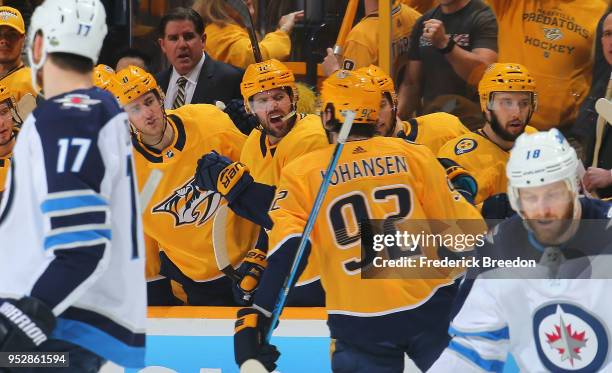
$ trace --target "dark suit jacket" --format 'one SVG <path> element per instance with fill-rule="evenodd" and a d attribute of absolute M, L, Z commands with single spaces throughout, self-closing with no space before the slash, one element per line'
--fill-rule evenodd
<path fill-rule="evenodd" d="M 205 53 L 205 60 L 198 78 L 193 97 L 190 103 L 194 104 L 199 103 L 213 104 L 217 101 L 223 101 L 226 105 L 233 99 L 242 99 L 240 91 L 240 85 L 244 71 L 231 65 L 212 59 L 209 55 Z M 158 73 L 155 77 L 159 85 L 165 93 L 167 92 L 170 78 L 172 74 L 172 66 L 166 70 Z"/>

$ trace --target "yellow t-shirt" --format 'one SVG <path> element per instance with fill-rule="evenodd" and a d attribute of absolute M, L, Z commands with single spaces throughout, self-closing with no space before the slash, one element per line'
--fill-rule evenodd
<path fill-rule="evenodd" d="M 299 118 L 290 132 L 276 144 L 271 145 L 266 135 L 258 130 L 252 131 L 245 144 L 241 154 L 241 162 L 249 167 L 251 176 L 258 182 L 269 185 L 277 186 L 281 176 L 281 169 L 295 159 L 305 154 L 330 145 L 319 116 L 298 114 Z M 318 268 L 310 261 L 295 286 L 310 283 L 319 276 Z M 257 236 L 259 230 L 251 230 L 249 234 Z"/>
<path fill-rule="evenodd" d="M 372 14 L 364 18 L 358 23 L 353 28 L 349 33 L 346 40 L 344 48 L 344 59 L 352 61 L 355 65 L 354 69 L 367 66 L 371 64 L 378 65 L 378 14 Z M 415 10 L 401 3 L 400 6 L 392 9 L 392 56 L 391 60 L 394 65 L 397 61 L 399 56 L 407 54 L 409 48 L 410 36 L 413 26 L 421 14 Z"/>
<path fill-rule="evenodd" d="M 479 212 L 456 192 L 449 189 L 445 172 L 432 153 L 425 146 L 410 143 L 398 138 L 375 137 L 365 140 L 346 142 L 339 159 L 310 238 L 312 249 L 309 262 L 315 262 L 321 270 L 321 281 L 326 293 L 326 307 L 329 314 L 367 315 L 376 316 L 397 312 L 422 303 L 435 291 L 436 287 L 451 282 L 448 278 L 414 277 L 409 280 L 378 278 L 374 280 L 361 278 L 362 268 L 367 264 L 362 256 L 359 222 L 367 216 L 371 219 L 401 219 L 398 224 L 425 219 L 481 219 Z M 301 235 L 335 146 L 329 146 L 309 153 L 292 162 L 283 169 L 277 192 L 277 196 L 269 212 L 275 224 L 269 234 L 270 256 L 277 250 L 283 250 L 282 243 L 296 235 Z"/>
<path fill-rule="evenodd" d="M 31 76 L 31 69 L 23 65 L 22 66 L 14 70 L 6 76 L 0 80 L 0 85 L 6 86 L 10 90 L 14 97 L 17 102 L 26 94 L 29 93 L 36 97 L 37 93 L 32 85 Z"/>
<path fill-rule="evenodd" d="M 205 50 L 212 58 L 244 69 L 255 62 L 251 45 L 247 30 L 236 24 L 227 23 L 224 27 L 214 23 L 211 23 L 205 27 L 206 39 Z M 288 34 L 280 30 L 266 34 L 259 44 L 263 60 L 276 59 L 280 61 L 286 61 L 291 51 L 291 40 Z"/>
<path fill-rule="evenodd" d="M 460 120 L 456 116 L 443 112 L 439 112 L 413 118 L 407 121 L 402 121 L 404 138 L 410 141 L 425 145 L 436 155 L 440 148 L 448 141 L 464 134 L 470 133 L 469 129 L 462 124 Z"/>
<path fill-rule="evenodd" d="M 540 130 L 571 125 L 575 120 L 579 106 L 587 95 L 589 90 L 592 71 L 592 63 L 591 52 L 595 41 L 596 26 L 607 5 L 603 0 L 488 0 L 497 17 L 499 28 L 498 40 L 499 48 L 499 61 L 520 63 L 526 66 L 535 80 L 538 97 L 538 109 L 529 123 Z"/>
<path fill-rule="evenodd" d="M 157 151 L 133 140 L 136 171 L 141 191 L 153 168 L 163 172 L 162 178 L 143 214 L 143 225 L 147 245 L 147 278 L 152 279 L 159 268 L 159 258 L 155 254 L 158 249 L 164 251 L 171 261 L 189 278 L 196 281 L 209 281 L 224 276 L 217 267 L 212 244 L 212 228 L 215 212 L 224 200 L 218 193 L 200 190 L 195 186 L 194 177 L 197 161 L 203 155 L 214 150 L 231 159 L 238 159 L 246 137 L 238 131 L 227 115 L 211 104 L 184 105 L 178 109 L 167 111 L 169 122 L 175 134 L 174 143 L 161 151 Z M 238 264 L 254 242 L 239 233 L 250 223 L 229 211 L 226 232 L 226 242 L 230 261 L 234 264 Z"/>

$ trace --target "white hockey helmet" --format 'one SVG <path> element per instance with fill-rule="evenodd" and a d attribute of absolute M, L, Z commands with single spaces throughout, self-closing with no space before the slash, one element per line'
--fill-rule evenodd
<path fill-rule="evenodd" d="M 566 181 L 568 188 L 577 198 L 578 192 L 578 185 L 577 170 L 579 161 L 575 151 L 564 137 L 557 129 L 553 128 L 549 131 L 530 134 L 525 133 L 518 137 L 511 151 L 506 170 L 508 181 L 508 197 L 512 208 L 520 214 L 519 197 L 518 188 L 542 186 L 559 181 Z"/>
<path fill-rule="evenodd" d="M 105 9 L 100 0 L 45 0 L 33 13 L 29 27 L 27 53 L 30 66 L 32 70 L 32 78 L 34 86 L 37 87 L 36 74 L 44 64 L 49 53 L 59 52 L 73 54 L 91 59 L 95 66 L 98 59 L 107 30 Z M 36 63 L 33 57 L 33 43 L 37 32 L 42 32 L 43 42 L 41 59 Z"/>

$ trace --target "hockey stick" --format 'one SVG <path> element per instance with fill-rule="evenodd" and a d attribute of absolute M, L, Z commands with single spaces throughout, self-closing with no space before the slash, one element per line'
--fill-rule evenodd
<path fill-rule="evenodd" d="M 347 6 L 340 29 L 338 35 L 336 42 L 333 49 L 333 53 L 338 56 L 342 56 L 344 44 L 349 33 L 352 28 L 358 5 L 359 5 L 359 0 L 349 0 Z"/>
<path fill-rule="evenodd" d="M 610 105 L 610 98 L 612 98 L 612 73 L 610 79 L 607 86 L 605 98 L 601 98 L 597 100 L 595 107 L 596 110 L 599 115 L 596 124 L 596 133 L 595 144 L 593 154 L 593 160 L 591 166 L 596 167 L 598 166 L 599 154 L 602 143 L 604 130 L 606 121 L 609 123 L 612 123 L 612 116 L 610 112 L 612 109 L 609 109 Z"/>
<path fill-rule="evenodd" d="M 163 174 L 159 169 L 153 169 L 150 174 L 141 191 L 139 195 L 140 211 L 142 215 L 145 211 L 147 206 L 150 202 L 157 187 L 161 181 Z"/>
<path fill-rule="evenodd" d="M 227 4 L 228 4 L 238 13 L 240 17 L 247 29 L 251 43 L 255 61 L 257 63 L 262 62 L 263 60 L 254 26 L 253 20 L 250 13 L 249 9 L 246 3 L 242 0 L 227 0 Z"/>
<path fill-rule="evenodd" d="M 270 328 L 265 339 L 266 343 L 269 343 L 275 326 L 285 305 L 287 297 L 293 283 L 308 241 L 318 214 L 329 186 L 333 172 L 336 166 L 347 138 L 350 132 L 355 116 L 355 112 L 351 111 L 344 111 L 345 120 L 340 130 L 336 146 L 322 182 L 315 199 L 313 207 L 309 215 L 299 243 L 298 248 L 289 273 L 280 291 L 276 305 L 271 318 Z"/>
<path fill-rule="evenodd" d="M 213 244 L 213 249 L 218 269 L 235 282 L 240 281 L 240 277 L 232 266 L 228 256 L 225 233 L 226 235 L 226 225 L 228 209 L 228 205 L 224 204 L 219 206 L 213 221 L 213 234 L 212 238 Z"/>

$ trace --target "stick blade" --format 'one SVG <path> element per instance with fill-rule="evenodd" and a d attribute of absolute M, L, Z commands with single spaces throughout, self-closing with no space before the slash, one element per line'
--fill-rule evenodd
<path fill-rule="evenodd" d="M 32 94 L 28 93 L 22 97 L 16 105 L 17 112 L 22 119 L 25 119 L 36 107 L 36 99 Z"/>
<path fill-rule="evenodd" d="M 257 360 L 253 359 L 249 359 L 242 364 L 240 368 L 240 373 L 269 373 L 269 371 Z"/>
<path fill-rule="evenodd" d="M 604 98 L 601 98 L 596 101 L 595 108 L 598 114 L 602 116 L 608 123 L 612 123 L 612 103 L 611 101 Z"/>

